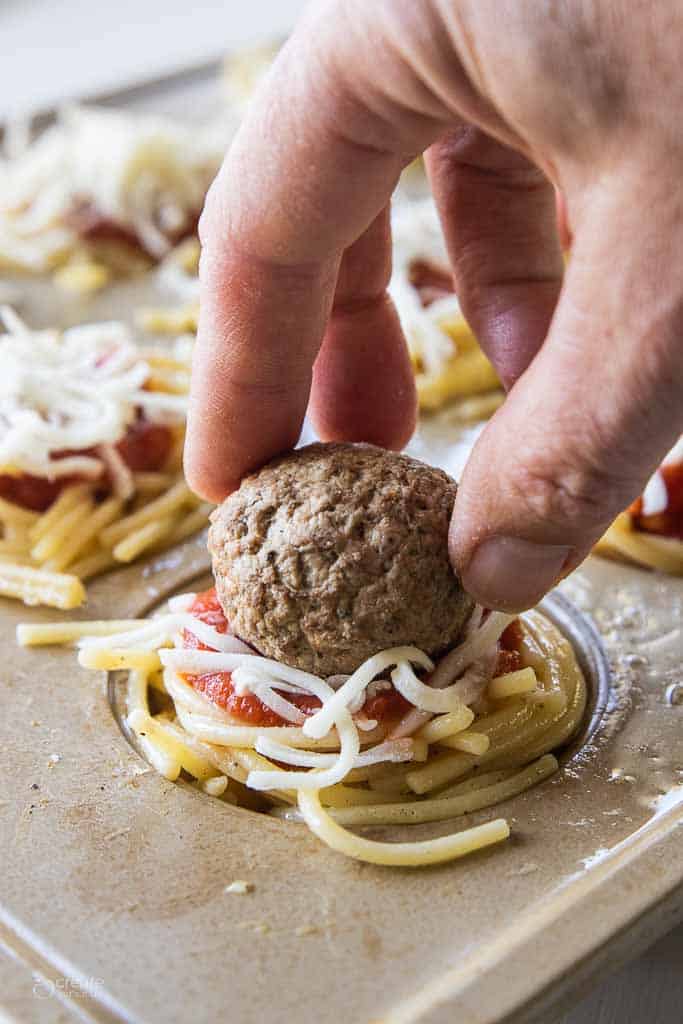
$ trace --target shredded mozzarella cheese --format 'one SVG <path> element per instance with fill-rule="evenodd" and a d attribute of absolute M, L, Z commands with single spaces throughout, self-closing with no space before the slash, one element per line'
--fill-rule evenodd
<path fill-rule="evenodd" d="M 379 763 L 410 761 L 416 756 L 416 741 L 406 736 L 408 721 L 412 733 L 434 714 L 449 713 L 478 698 L 490 680 L 497 655 L 497 642 L 504 628 L 514 617 L 500 613 L 474 614 L 464 641 L 447 655 L 435 669 L 432 660 L 416 647 L 400 647 L 383 651 L 367 659 L 349 676 L 332 676 L 328 680 L 259 655 L 229 632 L 222 633 L 190 614 L 190 599 L 183 595 L 173 600 L 172 610 L 140 626 L 112 636 L 82 636 L 78 644 L 87 662 L 89 653 L 99 648 L 115 651 L 158 652 L 166 690 L 174 701 L 180 724 L 199 737 L 216 743 L 235 721 L 188 685 L 182 676 L 209 673 L 230 673 L 235 694 L 251 693 L 295 729 L 297 741 L 279 742 L 287 731 L 280 726 L 256 736 L 254 747 L 259 754 L 303 770 L 250 770 L 245 784 L 259 791 L 323 789 L 342 781 L 351 770 Z M 392 686 L 414 707 L 388 738 L 360 752 L 360 734 L 378 726 L 361 713 L 367 698 Z M 321 706 L 312 716 L 287 699 L 286 695 L 308 695 L 317 698 Z M 326 754 L 305 746 L 337 737 L 340 750 Z M 191 632 L 209 651 L 183 646 L 183 631 Z M 413 664 L 432 674 L 425 682 L 417 677 Z M 384 677 L 391 668 L 391 683 Z"/>
<path fill-rule="evenodd" d="M 314 768 L 323 768 L 332 767 L 337 761 L 337 755 L 309 751 L 293 748 L 262 735 L 256 742 L 255 749 L 264 756 L 281 762 L 301 767 Z M 352 768 L 361 768 L 380 763 L 401 763 L 413 760 L 413 741 L 409 739 L 401 739 L 377 744 L 368 750 L 358 754 Z"/>
<path fill-rule="evenodd" d="M 657 515 L 665 511 L 668 504 L 668 494 L 664 478 L 658 469 L 649 480 L 643 493 L 642 498 L 642 514 L 646 516 Z"/>
<path fill-rule="evenodd" d="M 96 480 L 107 467 L 123 493 L 129 489 L 128 469 L 111 449 L 124 435 L 142 409 L 149 421 L 164 423 L 185 421 L 187 397 L 144 390 L 151 372 L 126 325 L 117 322 L 93 324 L 70 328 L 62 333 L 56 330 L 30 331 L 11 310 L 2 307 L 0 315 L 8 332 L 0 336 L 0 359 L 3 371 L 0 377 L 0 470 L 29 473 L 52 480 L 78 474 Z M 77 453 L 58 459 L 54 455 L 71 449 Z M 98 449 L 90 455 L 87 449 Z"/>
<path fill-rule="evenodd" d="M 454 648 L 442 659 L 432 677 L 430 684 L 436 688 L 445 688 L 460 676 L 471 665 L 487 654 L 499 640 L 505 629 L 517 616 L 500 612 L 490 612 L 481 625 L 459 645 Z"/>
<path fill-rule="evenodd" d="M 456 684 L 450 687 L 442 689 L 436 689 L 431 686 L 420 681 L 409 663 L 401 661 L 391 673 L 391 679 L 396 690 L 407 700 L 420 709 L 434 713 L 444 713 L 456 710 L 462 703 L 455 689 Z"/>
<path fill-rule="evenodd" d="M 649 479 L 642 496 L 642 514 L 646 516 L 659 515 L 668 508 L 668 494 L 666 484 L 660 468 Z M 676 444 L 662 461 L 662 466 L 674 465 L 683 461 L 683 436 L 681 436 Z"/>
<path fill-rule="evenodd" d="M 271 771 L 254 770 L 249 773 L 246 783 L 249 787 L 260 791 L 278 789 L 317 790 L 331 786 L 343 780 L 353 768 L 360 751 L 360 743 L 359 734 L 347 709 L 343 707 L 337 711 L 335 723 L 340 742 L 340 750 L 330 767 L 303 772 Z"/>
<path fill-rule="evenodd" d="M 112 489 L 115 496 L 126 501 L 134 494 L 135 486 L 132 472 L 114 445 L 107 443 L 98 446 L 96 450 L 99 457 L 108 471 L 112 484 Z"/>
<path fill-rule="evenodd" d="M 681 435 L 677 442 L 667 455 L 663 460 L 662 465 L 674 464 L 683 462 L 683 435 Z"/>
<path fill-rule="evenodd" d="M 428 258 L 447 263 L 447 256 L 436 209 L 432 199 L 397 203 L 392 212 L 393 270 L 388 291 L 396 307 L 411 354 L 420 359 L 429 374 L 439 374 L 454 354 L 456 344 L 440 324 L 443 319 L 460 313 L 460 306 L 456 295 L 444 297 L 425 308 L 416 289 L 410 280 L 410 267 L 415 260 Z"/>
<path fill-rule="evenodd" d="M 0 261 L 34 271 L 46 270 L 80 244 L 79 231 L 71 219 L 76 209 L 84 206 L 102 219 L 131 233 L 152 258 L 162 258 L 181 233 L 191 229 L 235 128 L 227 118 L 197 126 L 183 125 L 160 117 L 94 108 L 73 107 L 63 110 L 55 124 L 18 152 L 6 154 L 0 165 Z"/>
<path fill-rule="evenodd" d="M 366 660 L 349 678 L 346 682 L 317 713 L 308 719 L 303 727 L 305 734 L 315 739 L 320 739 L 332 728 L 337 713 L 343 708 L 347 708 L 363 694 L 370 682 L 389 668 L 403 662 L 413 662 L 428 670 L 433 669 L 433 663 L 425 653 L 414 647 L 398 647 L 377 654 Z"/>

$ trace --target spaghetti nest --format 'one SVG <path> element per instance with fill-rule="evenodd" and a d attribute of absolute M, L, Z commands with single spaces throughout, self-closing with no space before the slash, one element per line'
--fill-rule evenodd
<path fill-rule="evenodd" d="M 77 607 L 86 599 L 84 582 L 100 573 L 177 544 L 206 525 L 210 506 L 198 500 L 184 482 L 181 465 L 190 374 L 192 339 L 183 335 L 164 347 L 139 344 L 125 324 L 117 322 L 86 324 L 66 330 L 30 330 L 11 309 L 1 308 L 0 316 L 7 330 L 0 337 L 3 377 L 0 383 L 0 596 L 65 609 Z"/>
<path fill-rule="evenodd" d="M 597 552 L 613 558 L 674 575 L 683 575 L 683 437 L 681 437 L 649 480 L 644 492 L 627 510 L 618 516 L 596 547 Z"/>
<path fill-rule="evenodd" d="M 150 620 L 19 626 L 18 639 L 24 645 L 77 643 L 80 664 L 95 670 L 127 670 L 127 721 L 148 761 L 166 778 L 189 777 L 205 791 L 231 803 L 302 821 L 325 843 L 350 857 L 383 865 L 416 866 L 450 860 L 508 837 L 508 823 L 501 818 L 436 839 L 391 843 L 374 841 L 351 830 L 364 826 L 418 824 L 455 818 L 493 806 L 522 792 L 557 771 L 556 752 L 574 735 L 584 715 L 587 687 L 569 642 L 536 610 L 517 617 L 475 609 L 463 637 L 436 665 L 417 647 L 400 647 L 374 654 L 349 676 L 322 678 L 261 657 L 232 634 L 211 591 L 208 595 L 185 595 L 171 600 L 168 611 Z"/>
<path fill-rule="evenodd" d="M 639 529 L 631 513 L 627 511 L 618 516 L 594 548 L 597 553 L 620 561 L 624 561 L 669 574 L 683 576 L 683 540 L 673 537 L 652 533 Z"/>
<path fill-rule="evenodd" d="M 396 307 L 407 342 L 414 370 L 420 409 L 433 412 L 452 403 L 451 416 L 456 421 L 464 422 L 488 419 L 502 403 L 504 396 L 496 371 L 481 348 L 472 330 L 464 318 L 454 287 L 438 217 L 433 200 L 398 202 L 392 212 L 393 264 L 389 293 Z"/>

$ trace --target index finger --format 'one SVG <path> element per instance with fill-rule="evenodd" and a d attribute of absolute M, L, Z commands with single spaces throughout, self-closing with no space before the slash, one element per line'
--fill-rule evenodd
<path fill-rule="evenodd" d="M 368 228 L 389 200 L 403 165 L 440 129 L 433 117 L 413 117 L 409 131 L 370 113 L 337 73 L 324 40 L 316 34 L 314 60 L 309 29 L 287 44 L 242 126 L 209 195 L 202 220 L 201 315 L 195 355 L 185 468 L 192 487 L 215 501 L 233 489 L 245 473 L 296 442 L 308 402 L 313 367 L 330 314 L 342 255 Z M 387 394 L 387 412 L 396 395 Z"/>

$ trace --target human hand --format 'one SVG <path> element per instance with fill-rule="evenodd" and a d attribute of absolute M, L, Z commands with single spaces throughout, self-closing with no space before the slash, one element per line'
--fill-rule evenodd
<path fill-rule="evenodd" d="M 386 295 L 391 259 L 387 205 L 402 168 L 423 150 L 448 243 L 456 290 L 465 314 L 510 393 L 469 457 L 456 501 L 450 539 L 452 559 L 469 591 L 485 605 L 513 610 L 528 607 L 583 558 L 614 516 L 634 498 L 683 428 L 682 306 L 683 214 L 679 185 L 683 172 L 683 135 L 681 131 L 683 14 L 676 0 L 624 8 L 615 0 L 550 5 L 539 0 L 329 0 L 314 5 L 282 51 L 229 151 L 202 215 L 201 309 L 185 467 L 190 485 L 207 497 L 219 501 L 245 473 L 296 442 L 308 401 L 313 420 L 322 439 L 364 440 L 399 448 L 413 432 L 416 410 L 413 376 L 395 312 Z M 564 280 L 552 182 L 562 190 L 575 243 Z"/>

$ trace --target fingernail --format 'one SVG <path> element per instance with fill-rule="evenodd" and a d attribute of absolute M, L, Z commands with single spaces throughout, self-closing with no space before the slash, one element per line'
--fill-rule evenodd
<path fill-rule="evenodd" d="M 504 536 L 487 539 L 478 546 L 462 576 L 465 589 L 482 605 L 506 611 L 517 612 L 533 607 L 559 579 L 572 548 L 564 545 L 544 545 L 518 538 Z"/>

